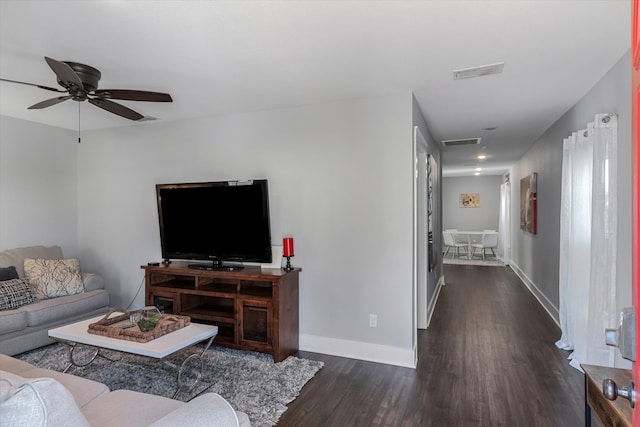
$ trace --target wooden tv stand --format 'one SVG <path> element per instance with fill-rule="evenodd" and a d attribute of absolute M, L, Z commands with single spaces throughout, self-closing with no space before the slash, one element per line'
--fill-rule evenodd
<path fill-rule="evenodd" d="M 141 266 L 145 271 L 145 300 L 147 305 L 154 305 L 168 313 L 190 316 L 194 322 L 216 325 L 219 330 L 213 344 L 244 350 L 257 351 L 272 354 L 275 362 L 280 362 L 298 350 L 299 330 L 298 316 L 299 304 L 299 269 L 288 271 L 277 269 L 262 269 L 258 266 L 248 266 L 230 271 L 189 269 L 187 262 L 173 262 L 169 265 L 151 266 Z"/>

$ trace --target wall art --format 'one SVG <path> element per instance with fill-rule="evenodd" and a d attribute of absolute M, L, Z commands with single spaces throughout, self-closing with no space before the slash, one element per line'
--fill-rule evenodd
<path fill-rule="evenodd" d="M 520 182 L 520 228 L 532 234 L 537 234 L 537 173 L 533 173 L 528 176 L 521 179 Z"/>
<path fill-rule="evenodd" d="M 480 207 L 480 197 L 479 193 L 460 193 L 460 207 L 467 208 L 471 208 Z"/>

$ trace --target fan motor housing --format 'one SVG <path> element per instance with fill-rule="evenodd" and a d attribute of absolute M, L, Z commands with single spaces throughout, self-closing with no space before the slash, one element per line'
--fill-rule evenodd
<path fill-rule="evenodd" d="M 75 62 L 63 61 L 65 63 L 70 66 L 73 70 L 79 77 L 83 84 L 85 92 L 91 92 L 97 89 L 101 76 L 101 72 L 97 69 L 93 67 L 83 64 Z M 64 86 L 61 81 L 57 82 L 63 86 Z"/>

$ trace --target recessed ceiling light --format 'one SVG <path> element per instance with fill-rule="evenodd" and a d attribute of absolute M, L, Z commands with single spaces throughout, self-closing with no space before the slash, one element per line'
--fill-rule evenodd
<path fill-rule="evenodd" d="M 453 71 L 453 79 L 457 80 L 478 77 L 494 74 L 498 74 L 503 72 L 504 66 L 504 62 L 499 63 L 491 64 L 486 65 L 456 70 Z"/>
<path fill-rule="evenodd" d="M 474 175 L 476 176 L 480 175 L 480 172 L 475 172 Z"/>
<path fill-rule="evenodd" d="M 480 155 L 479 156 L 478 154 L 477 159 L 482 160 L 486 159 L 487 156 L 483 154 Z"/>
<path fill-rule="evenodd" d="M 482 168 L 478 167 L 479 168 L 475 168 L 475 171 L 478 172 L 482 171 Z"/>

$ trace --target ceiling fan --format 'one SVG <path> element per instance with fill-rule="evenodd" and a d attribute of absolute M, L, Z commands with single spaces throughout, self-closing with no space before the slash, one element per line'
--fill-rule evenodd
<path fill-rule="evenodd" d="M 101 77 L 101 72 L 97 69 L 81 63 L 66 61 L 61 61 L 45 56 L 44 59 L 56 75 L 58 84 L 65 90 L 31 83 L 0 78 L 1 81 L 28 85 L 55 92 L 66 93 L 66 95 L 45 100 L 28 107 L 28 109 L 43 109 L 60 103 L 70 99 L 79 102 L 86 101 L 102 109 L 125 118 L 136 121 L 145 118 L 141 114 L 121 104 L 111 101 L 112 99 L 134 101 L 161 102 L 172 102 L 171 96 L 165 93 L 135 90 L 115 89 L 98 89 L 98 83 Z"/>

